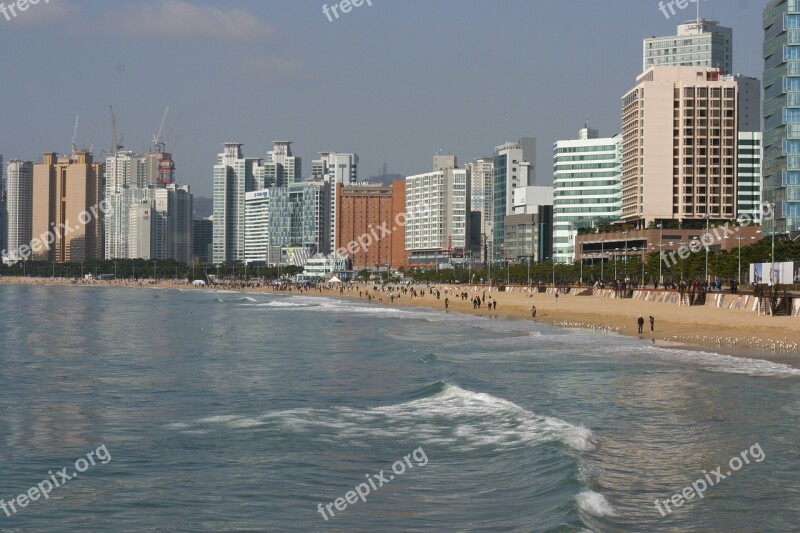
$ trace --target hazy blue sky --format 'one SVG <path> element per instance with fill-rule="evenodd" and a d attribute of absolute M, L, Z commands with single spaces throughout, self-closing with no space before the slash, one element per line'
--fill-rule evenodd
<path fill-rule="evenodd" d="M 245 0 L 231 1 L 143 0 L 45 0 L 8 21 L 0 15 L 0 60 L 2 107 L 0 150 L 4 157 L 37 160 L 42 151 L 68 152 L 76 114 L 80 115 L 79 144 L 93 143 L 96 156 L 111 145 L 108 105 L 113 104 L 126 148 L 142 150 L 158 128 L 165 106 L 171 106 L 165 133 L 176 160 L 178 181 L 192 185 L 195 194 L 210 196 L 212 168 L 223 141 L 242 141 L 247 157 L 265 157 L 273 139 L 292 140 L 307 176 L 311 161 L 321 150 L 356 151 L 361 157 L 361 176 L 374 175 L 385 161 L 390 172 L 408 174 L 429 171 L 433 154 L 438 148 L 457 155 L 460 163 L 492 152 L 495 146 L 526 135 L 538 138 L 537 183 L 552 181 L 552 142 L 574 137 L 586 118 L 608 136 L 618 132 L 620 99 L 641 69 L 642 38 L 673 33 L 678 23 L 695 17 L 695 4 L 667 20 L 653 0 L 374 0 L 331 22 L 323 15 L 321 0 Z M 761 78 L 761 12 L 767 0 L 702 0 L 702 15 L 734 28 L 734 71 Z"/>

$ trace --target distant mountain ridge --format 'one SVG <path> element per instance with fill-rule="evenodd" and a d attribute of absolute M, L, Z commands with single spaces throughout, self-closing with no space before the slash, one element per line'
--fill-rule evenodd
<path fill-rule="evenodd" d="M 193 204 L 194 208 L 195 218 L 206 218 L 210 217 L 213 213 L 213 199 L 205 197 L 195 196 L 193 199 Z"/>

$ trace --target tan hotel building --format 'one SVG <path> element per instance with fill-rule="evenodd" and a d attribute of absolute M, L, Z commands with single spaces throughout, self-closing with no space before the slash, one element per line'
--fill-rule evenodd
<path fill-rule="evenodd" d="M 622 120 L 623 155 L 622 170 L 622 220 L 642 227 L 655 220 L 724 219 L 735 219 L 737 206 L 736 183 L 739 95 L 737 81 L 731 76 L 723 76 L 719 69 L 703 67 L 660 66 L 650 68 L 637 78 L 636 86 L 623 97 Z"/>
<path fill-rule="evenodd" d="M 405 180 L 393 180 L 392 186 L 368 184 L 359 184 L 345 185 L 341 183 L 335 183 L 336 191 L 336 240 L 334 250 L 346 248 L 353 242 L 359 242 L 359 238 L 369 235 L 372 241 L 368 246 L 357 246 L 355 253 L 349 255 L 353 270 L 387 268 L 397 269 L 406 265 L 405 236 L 405 227 L 397 223 L 399 215 L 405 213 Z M 400 216 L 399 220 L 402 224 L 405 220 Z"/>
<path fill-rule="evenodd" d="M 100 215 L 99 206 L 101 199 L 101 183 L 103 172 L 103 165 L 92 160 L 91 153 L 80 151 L 72 155 L 59 158 L 55 152 L 44 153 L 42 162 L 34 165 L 33 174 L 32 237 L 45 240 L 44 236 L 51 232 L 54 226 L 67 225 L 71 230 L 68 234 L 63 228 L 54 233 L 55 239 L 50 248 L 33 252 L 32 259 L 62 262 L 77 262 L 103 258 L 103 239 L 102 221 L 95 214 L 84 224 L 88 217 L 81 214 L 92 209 Z"/>

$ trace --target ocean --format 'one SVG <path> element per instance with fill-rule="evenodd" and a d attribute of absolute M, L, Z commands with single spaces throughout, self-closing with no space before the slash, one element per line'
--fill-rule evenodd
<path fill-rule="evenodd" d="M 800 370 L 770 362 L 697 351 L 659 348 L 643 340 L 590 330 L 558 328 L 525 320 L 493 319 L 415 308 L 391 308 L 315 296 L 151 288 L 1 285 L 0 290 L 0 466 L 0 530 L 5 532 L 170 531 L 214 532 L 311 531 L 442 531 L 605 532 L 628 531 L 800 531 L 800 428 Z"/>

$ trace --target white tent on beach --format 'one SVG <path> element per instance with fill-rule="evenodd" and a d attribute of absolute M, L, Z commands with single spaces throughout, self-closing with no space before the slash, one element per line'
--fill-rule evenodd
<path fill-rule="evenodd" d="M 203 280 L 195 280 L 191 283 L 195 286 L 205 286 L 206 284 L 207 283 Z"/>
<path fill-rule="evenodd" d="M 328 283 L 342 283 L 342 282 L 338 277 L 334 276 L 332 278 L 328 280 Z"/>

